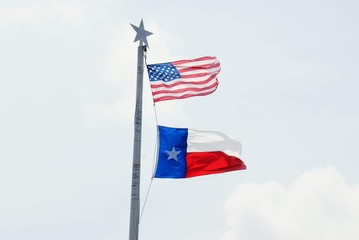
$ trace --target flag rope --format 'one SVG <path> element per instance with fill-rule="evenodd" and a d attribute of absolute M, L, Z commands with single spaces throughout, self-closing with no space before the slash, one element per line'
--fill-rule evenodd
<path fill-rule="evenodd" d="M 147 192 L 144 203 L 142 207 L 142 208 L 139 220 L 139 225 L 141 222 L 141 221 L 145 207 L 146 207 L 146 205 L 149 195 L 153 180 L 153 179 L 152 177 L 147 191 Z"/>
<path fill-rule="evenodd" d="M 149 195 L 153 180 L 153 179 L 152 177 L 146 194 L 145 200 L 140 213 L 138 225 L 136 227 L 137 229 L 136 230 L 138 229 L 141 222 L 142 217 L 146 206 L 147 204 L 147 202 Z M 134 240 L 136 239 L 137 235 L 135 235 L 134 238 Z M 138 234 L 138 231 L 136 231 L 137 232 Z"/>
<path fill-rule="evenodd" d="M 137 238 L 138 231 L 137 231 L 139 229 L 139 225 L 140 225 L 143 214 L 146 206 L 149 195 L 153 180 L 153 179 L 152 177 L 146 194 L 146 195 L 143 206 L 142 207 L 139 218 L 138 225 L 136 227 L 137 229 L 136 228 L 136 234 L 133 239 L 134 240 Z"/>
<path fill-rule="evenodd" d="M 153 106 L 154 108 L 156 124 L 156 135 L 155 146 L 153 162 L 152 171 L 152 178 L 151 176 L 152 180 L 154 177 L 157 163 L 156 159 L 157 161 L 158 146 L 159 138 L 158 123 L 157 112 L 155 102 Z"/>
<path fill-rule="evenodd" d="M 155 146 L 153 162 L 152 170 L 152 174 L 151 179 L 153 179 L 154 178 L 155 170 L 157 163 L 156 159 L 157 159 L 158 146 L 159 134 L 157 126 L 158 126 L 158 117 L 157 113 L 156 104 L 153 98 L 152 97 L 153 101 L 153 105 L 155 117 L 156 129 L 156 135 Z M 145 45 L 144 50 L 144 60 L 146 68 L 147 68 L 147 49 Z"/>
<path fill-rule="evenodd" d="M 157 118 L 157 114 L 156 109 L 154 104 L 155 113 L 156 117 L 156 132 L 155 147 L 153 161 L 153 165 L 152 174 L 150 182 L 142 208 L 140 213 L 139 222 L 137 228 L 139 228 L 139 223 L 140 225 L 141 221 L 145 208 L 147 204 L 147 202 L 151 188 L 153 182 L 154 176 L 155 167 L 157 156 L 158 138 L 159 133 L 157 128 L 158 124 Z"/>

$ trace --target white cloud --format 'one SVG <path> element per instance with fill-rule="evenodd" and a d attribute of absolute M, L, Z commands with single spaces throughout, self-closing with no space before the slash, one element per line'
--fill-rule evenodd
<path fill-rule="evenodd" d="M 244 183 L 239 185 L 229 198 L 226 204 L 226 210 L 228 214 L 228 223 L 230 227 L 225 233 L 221 240 L 245 239 L 252 239 L 301 240 L 321 239 L 332 240 L 340 239 L 353 240 L 359 238 L 359 204 L 359 185 L 349 186 L 334 167 L 326 167 L 326 168 L 313 170 L 305 173 L 292 185 L 287 189 L 275 182 L 271 182 L 262 184 L 254 183 Z"/>
<path fill-rule="evenodd" d="M 86 18 L 82 7 L 73 3 L 66 3 L 59 1 L 52 1 L 51 4 L 41 4 L 36 2 L 29 6 L 20 8 L 14 7 L 0 8 L 0 28 L 5 27 L 15 22 L 23 22 L 39 24 L 47 24 L 49 20 L 53 20 L 63 22 L 70 25 L 73 25 L 80 28 L 84 26 L 86 22 Z"/>
<path fill-rule="evenodd" d="M 86 20 L 85 16 L 81 7 L 72 3 L 59 3 L 58 1 L 54 1 L 51 5 L 48 10 L 50 16 L 54 15 L 61 19 L 66 23 L 72 24 L 79 27 L 83 27 L 85 24 Z"/>
<path fill-rule="evenodd" d="M 84 122 L 86 125 L 91 126 L 95 125 L 96 121 L 103 119 L 109 120 L 115 122 L 128 123 L 132 121 L 133 116 L 134 106 L 133 99 L 124 97 L 111 104 L 101 104 L 97 103 L 93 104 L 89 104 L 87 107 L 87 113 L 86 118 Z"/>

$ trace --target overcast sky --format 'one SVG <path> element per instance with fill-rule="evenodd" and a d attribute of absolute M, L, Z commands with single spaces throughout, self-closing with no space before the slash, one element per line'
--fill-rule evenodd
<path fill-rule="evenodd" d="M 180 180 L 154 179 L 140 225 L 140 239 L 147 240 L 263 240 L 359 239 L 359 88 L 358 56 L 359 28 L 358 1 L 338 0 L 265 1 L 245 0 L 204 1 L 76 0 L 45 0 L 19 1 L 1 0 L 0 5 L 0 240 L 111 240 L 128 239 L 130 204 L 137 47 L 138 43 L 132 43 L 136 35 L 129 22 L 138 26 L 143 17 L 146 30 L 155 33 L 149 37 L 148 64 L 213 55 L 222 63 L 218 89 L 211 95 L 176 101 L 161 102 L 156 105 L 158 121 L 161 125 L 219 131 L 240 139 L 247 170 Z M 144 78 L 141 198 L 143 204 L 150 182 L 153 169 L 156 133 L 156 121 L 148 79 L 146 72 Z"/>

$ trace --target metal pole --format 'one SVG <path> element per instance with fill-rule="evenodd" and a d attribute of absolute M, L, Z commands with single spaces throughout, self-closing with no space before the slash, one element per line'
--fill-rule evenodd
<path fill-rule="evenodd" d="M 138 47 L 137 70 L 137 79 L 136 98 L 136 102 L 134 122 L 134 136 L 133 159 L 132 178 L 131 199 L 130 222 L 129 240 L 138 240 L 139 223 L 140 207 L 140 176 L 141 154 L 141 149 L 142 115 L 143 77 L 144 53 L 144 47 L 141 41 Z"/>

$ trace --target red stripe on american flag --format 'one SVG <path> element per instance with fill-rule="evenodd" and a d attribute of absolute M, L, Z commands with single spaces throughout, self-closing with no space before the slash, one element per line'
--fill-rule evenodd
<path fill-rule="evenodd" d="M 214 92 L 217 89 L 215 89 L 212 91 L 204 93 L 190 94 L 186 94 L 179 96 L 164 96 L 157 99 L 154 99 L 154 102 L 169 100 L 172 100 L 183 99 L 195 96 L 205 96 L 210 94 Z"/>
<path fill-rule="evenodd" d="M 191 63 L 200 61 L 211 60 L 215 60 L 216 58 L 217 57 L 210 56 L 206 56 L 204 57 L 188 60 L 180 60 L 172 62 L 173 65 L 178 65 L 186 63 Z"/>
<path fill-rule="evenodd" d="M 218 63 L 214 63 L 216 64 L 210 64 L 198 66 L 194 66 L 182 68 L 182 69 L 178 66 L 175 67 L 179 68 L 178 71 L 180 74 L 183 73 L 191 71 L 200 71 L 207 70 L 208 72 L 208 69 L 215 69 L 220 67 L 220 64 Z M 219 69 L 218 70 L 219 72 Z"/>
<path fill-rule="evenodd" d="M 167 89 L 156 91 L 153 92 L 154 95 L 165 94 L 165 93 L 170 94 L 174 94 L 181 93 L 185 92 L 198 91 L 199 88 L 193 87 L 186 87 L 188 88 L 173 90 L 169 90 Z M 216 80 L 216 82 L 211 85 L 210 85 L 206 87 L 200 88 L 201 91 L 205 91 L 209 89 L 211 89 L 218 86 L 218 82 Z"/>
<path fill-rule="evenodd" d="M 181 78 L 185 79 L 188 78 L 186 79 L 190 78 L 190 79 L 203 77 L 208 76 L 208 73 L 196 73 L 198 74 L 183 75 L 181 75 Z"/>

